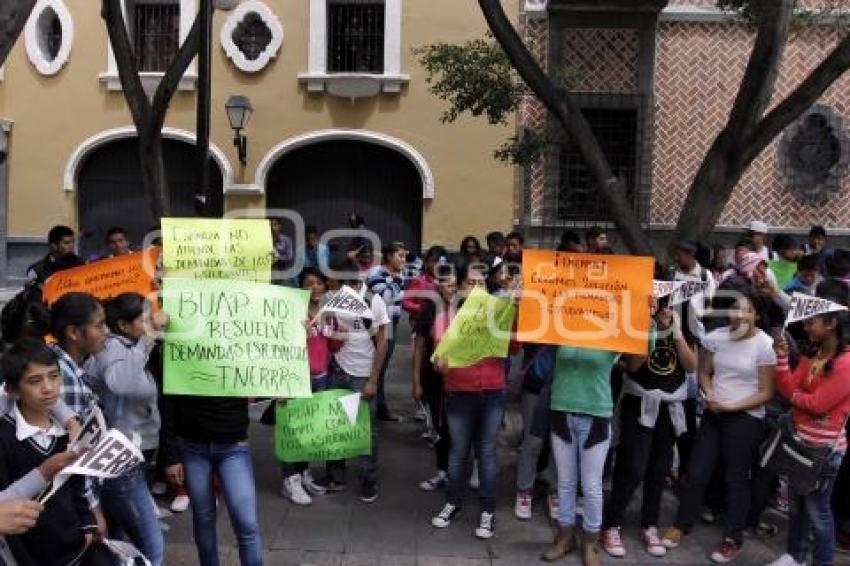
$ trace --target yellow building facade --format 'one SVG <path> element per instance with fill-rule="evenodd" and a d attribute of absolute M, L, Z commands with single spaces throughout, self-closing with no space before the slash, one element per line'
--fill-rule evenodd
<path fill-rule="evenodd" d="M 303 213 L 305 222 L 324 230 L 343 227 L 347 212 L 357 212 L 386 237 L 406 237 L 413 245 L 443 244 L 454 248 L 464 235 L 509 229 L 514 222 L 514 169 L 493 160 L 492 152 L 513 130 L 466 117 L 448 126 L 438 120 L 446 104 L 429 93 L 425 74 L 411 49 L 438 41 L 454 43 L 484 36 L 486 26 L 476 2 L 452 0 L 246 0 L 232 10 L 215 12 L 212 36 L 211 150 L 215 167 L 213 186 L 223 192 L 225 210 L 290 207 Z M 0 117 L 6 136 L 2 168 L 8 277 L 22 276 L 26 263 L 44 253 L 45 232 L 54 224 L 67 224 L 80 230 L 81 251 L 90 252 L 102 244 L 102 232 L 111 225 L 140 225 L 145 214 L 132 139 L 135 135 L 100 12 L 99 0 L 39 0 L 29 23 L 6 62 L 0 82 Z M 185 37 L 198 9 L 196 0 L 126 0 L 128 26 L 148 43 L 140 60 L 144 84 L 154 88 L 159 76 L 155 69 L 169 50 L 169 34 Z M 170 106 L 164 134 L 172 192 L 184 192 L 178 211 L 188 210 L 193 176 L 191 161 L 196 115 L 196 63 L 192 64 Z M 245 163 L 240 163 L 224 104 L 231 95 L 245 95 L 254 110 L 245 132 L 248 142 Z M 505 5 L 511 14 L 520 14 L 519 0 Z"/>

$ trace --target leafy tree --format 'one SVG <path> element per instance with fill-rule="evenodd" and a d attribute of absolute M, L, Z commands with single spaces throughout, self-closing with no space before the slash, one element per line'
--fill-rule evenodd
<path fill-rule="evenodd" d="M 27 20 L 35 5 L 35 0 L 2 0 L 0 3 L 0 66 L 2 66 L 17 39 L 25 26 Z"/>

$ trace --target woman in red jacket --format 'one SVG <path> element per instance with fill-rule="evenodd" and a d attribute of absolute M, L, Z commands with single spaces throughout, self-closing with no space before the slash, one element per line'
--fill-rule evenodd
<path fill-rule="evenodd" d="M 815 446 L 836 446 L 824 479 L 816 490 L 810 493 L 793 493 L 791 514 L 788 534 L 787 553 L 768 566 L 796 566 L 805 564 L 808 552 L 810 529 L 814 535 L 813 566 L 829 566 L 833 564 L 835 548 L 834 521 L 831 508 L 831 496 L 835 477 L 847 448 L 847 440 L 844 428 L 850 409 L 850 353 L 845 326 L 849 314 L 845 311 L 819 315 L 804 321 L 804 327 L 814 347 L 809 357 L 803 357 L 795 370 L 790 369 L 788 363 L 788 345 L 784 338 L 775 342 L 778 360 L 776 383 L 779 392 L 791 402 L 795 433 L 806 442 Z M 850 295 L 845 284 L 837 280 L 827 280 L 818 285 L 816 295 L 847 306 Z"/>
<path fill-rule="evenodd" d="M 498 469 L 496 446 L 504 409 L 506 381 L 504 358 L 489 357 L 480 360 L 471 366 L 460 368 L 448 368 L 443 360 L 438 360 L 435 368 L 443 374 L 446 417 L 451 440 L 449 451 L 446 503 L 442 510 L 431 520 L 434 528 L 447 528 L 460 511 L 463 499 L 463 487 L 466 480 L 467 462 L 473 442 L 478 460 L 480 483 L 479 498 L 481 511 L 479 525 L 475 532 L 479 539 L 490 539 L 494 534 L 494 518 Z M 484 287 L 484 275 L 468 265 L 461 265 L 457 271 L 457 281 L 461 293 L 467 293 L 477 286 Z M 436 317 L 434 328 L 435 347 L 443 335 L 455 311 L 451 307 Z M 518 354 L 519 346 L 512 341 L 510 355 Z"/>

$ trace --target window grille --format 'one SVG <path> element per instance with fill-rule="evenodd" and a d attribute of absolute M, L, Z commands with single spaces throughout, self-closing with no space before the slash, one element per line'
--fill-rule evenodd
<path fill-rule="evenodd" d="M 637 173 L 638 111 L 633 109 L 584 109 L 583 112 L 612 168 L 614 173 L 625 185 L 628 200 L 635 206 Z M 610 220 L 607 210 L 607 204 L 592 173 L 585 164 L 577 148 L 566 142 L 561 148 L 559 170 L 560 174 L 557 198 L 557 210 L 558 220 L 583 223 L 605 222 Z"/>
<path fill-rule="evenodd" d="M 384 69 L 384 50 L 385 6 L 380 2 L 328 2 L 328 59 L 327 66 L 328 72 L 353 72 L 382 74 Z"/>
<path fill-rule="evenodd" d="M 180 6 L 177 2 L 135 1 L 133 7 L 133 33 L 135 53 L 137 67 L 140 72 L 164 72 L 169 67 L 176 57 L 179 47 Z"/>

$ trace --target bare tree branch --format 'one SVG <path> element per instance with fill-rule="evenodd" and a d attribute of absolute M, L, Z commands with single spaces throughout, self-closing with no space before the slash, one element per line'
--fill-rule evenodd
<path fill-rule="evenodd" d="M 763 7 L 759 12 L 760 22 L 758 27 L 754 45 L 726 126 L 726 131 L 734 138 L 747 134 L 763 115 L 769 104 L 773 95 L 783 53 L 786 45 L 790 27 L 793 18 L 794 0 L 773 0 L 762 3 Z"/>
<path fill-rule="evenodd" d="M 2 0 L 0 3 L 0 66 L 2 66 L 20 34 L 25 26 L 28 19 L 35 5 L 36 0 Z"/>
<path fill-rule="evenodd" d="M 102 7 L 102 18 L 104 19 L 116 62 L 123 91 L 133 120 L 140 135 L 150 126 L 151 105 L 143 88 L 123 13 L 121 0 L 103 0 Z"/>
<path fill-rule="evenodd" d="M 758 156 L 780 133 L 809 108 L 850 68 L 850 35 L 847 35 L 795 90 L 769 112 L 756 126 L 745 142 L 745 149 L 741 158 L 745 166 Z"/>
<path fill-rule="evenodd" d="M 162 130 L 170 102 L 178 88 L 179 83 L 192 61 L 198 55 L 200 30 L 199 18 L 195 18 L 193 25 L 178 52 L 175 59 L 167 69 L 158 86 L 152 100 L 152 120 L 151 129 Z"/>
<path fill-rule="evenodd" d="M 623 184 L 614 174 L 589 125 L 578 107 L 568 94 L 563 96 L 558 87 L 547 75 L 529 52 L 521 38 L 503 10 L 500 0 L 479 0 L 479 5 L 492 33 L 504 50 L 522 79 L 551 113 L 555 115 L 596 179 L 609 207 L 609 212 L 616 225 L 625 244 L 634 253 L 653 256 L 653 251 L 648 239 L 636 217 L 632 204 L 628 200 Z"/>

